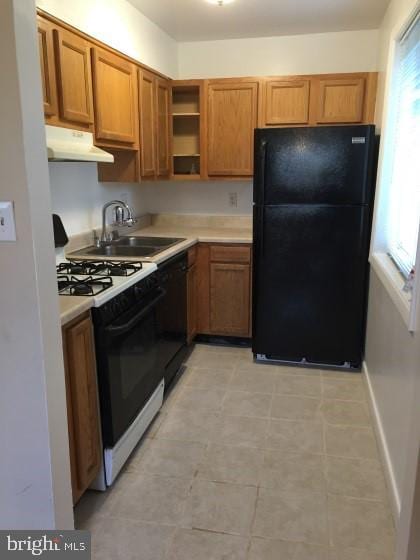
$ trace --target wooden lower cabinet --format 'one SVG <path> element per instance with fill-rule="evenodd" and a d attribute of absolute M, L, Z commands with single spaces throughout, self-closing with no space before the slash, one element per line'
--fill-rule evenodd
<path fill-rule="evenodd" d="M 73 503 L 77 502 L 97 475 L 99 471 L 101 462 L 101 445 L 95 357 L 94 348 L 93 328 L 90 316 L 88 312 L 64 327 L 62 332 L 63 340 L 67 403 L 70 454 Z"/>
<path fill-rule="evenodd" d="M 199 334 L 239 337 L 249 337 L 251 333 L 251 249 L 250 245 L 199 244 L 197 255 L 197 307 L 198 311 L 197 328 Z"/>
<path fill-rule="evenodd" d="M 216 334 L 245 337 L 249 335 L 250 325 L 250 265 L 226 263 L 210 263 L 210 332 Z"/>

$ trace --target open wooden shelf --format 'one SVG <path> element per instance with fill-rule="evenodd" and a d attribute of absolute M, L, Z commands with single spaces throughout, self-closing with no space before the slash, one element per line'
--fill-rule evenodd
<path fill-rule="evenodd" d="M 201 87 L 196 83 L 183 83 L 172 86 L 172 114 L 173 118 L 172 123 L 172 177 L 181 180 L 189 180 L 200 179 L 201 167 L 201 113 Z"/>
<path fill-rule="evenodd" d="M 184 112 L 176 112 L 178 113 L 173 113 L 173 117 L 196 117 L 200 116 L 200 113 L 196 112 L 190 112 L 192 113 Z"/>

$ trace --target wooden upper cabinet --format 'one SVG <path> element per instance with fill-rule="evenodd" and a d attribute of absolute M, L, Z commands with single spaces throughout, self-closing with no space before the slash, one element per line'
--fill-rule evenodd
<path fill-rule="evenodd" d="M 138 123 L 137 70 L 135 65 L 121 57 L 99 48 L 95 47 L 92 54 L 93 66 L 93 78 L 95 109 L 95 134 L 97 143 L 124 145 L 132 148 L 134 144 L 138 145 Z"/>
<path fill-rule="evenodd" d="M 264 87 L 265 91 L 264 108 L 264 125 L 268 126 L 272 125 L 277 126 L 282 125 L 305 124 L 309 123 L 309 111 L 310 79 L 291 79 L 273 80 L 267 80 Z"/>
<path fill-rule="evenodd" d="M 77 35 L 66 30 L 55 28 L 53 33 L 56 53 L 56 67 L 60 118 L 71 123 L 78 123 L 86 125 L 93 123 L 93 108 L 90 51 L 90 43 Z"/>
<path fill-rule="evenodd" d="M 155 76 L 147 71 L 139 70 L 139 89 L 140 145 L 141 175 L 144 177 L 154 177 L 156 173 L 156 116 Z"/>
<path fill-rule="evenodd" d="M 170 85 L 169 81 L 160 78 L 156 78 L 156 106 L 157 128 L 156 127 L 157 168 L 156 173 L 158 177 L 167 177 L 170 173 L 170 89 Z"/>
<path fill-rule="evenodd" d="M 49 116 L 56 115 L 58 111 L 54 55 L 53 34 L 53 30 L 51 24 L 39 17 L 37 19 L 39 51 L 43 97 L 44 115 Z"/>
<path fill-rule="evenodd" d="M 330 123 L 356 123 L 363 122 L 364 118 L 364 110 L 366 81 L 364 77 L 358 77 L 354 78 L 347 78 L 319 79 L 319 97 L 316 122 L 325 124 Z"/>
<path fill-rule="evenodd" d="M 239 81 L 222 80 L 215 82 L 209 80 L 208 87 L 208 176 L 248 176 L 253 174 L 253 149 L 254 129 L 257 125 L 258 94 L 259 86 L 258 81 Z"/>
<path fill-rule="evenodd" d="M 89 315 L 85 315 L 63 329 L 63 340 L 66 381 L 67 407 L 69 435 L 73 501 L 76 502 L 92 482 L 99 472 L 101 461 L 101 450 L 96 373 L 93 332 L 92 323 Z"/>

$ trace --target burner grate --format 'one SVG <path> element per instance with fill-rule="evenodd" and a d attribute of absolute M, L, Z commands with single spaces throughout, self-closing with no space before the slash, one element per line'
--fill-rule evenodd
<path fill-rule="evenodd" d="M 131 276 L 142 269 L 142 263 L 140 262 L 103 260 L 69 260 L 68 262 L 60 263 L 57 267 L 57 274 L 63 274 L 92 275 L 108 277 L 109 276 Z"/>
<path fill-rule="evenodd" d="M 59 295 L 64 295 L 93 296 L 102 292 L 111 287 L 113 284 L 112 278 L 107 277 L 99 278 L 94 278 L 91 276 L 84 278 L 77 278 L 73 276 L 69 277 L 65 275 L 59 275 L 57 279 Z"/>

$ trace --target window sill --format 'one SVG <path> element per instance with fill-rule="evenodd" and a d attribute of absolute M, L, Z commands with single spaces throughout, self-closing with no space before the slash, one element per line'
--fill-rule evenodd
<path fill-rule="evenodd" d="M 410 329 L 410 313 L 411 303 L 410 294 L 403 291 L 404 279 L 391 259 L 386 253 L 373 253 L 370 258 L 370 263 L 374 271 L 375 271 L 401 315 L 407 328 Z"/>

